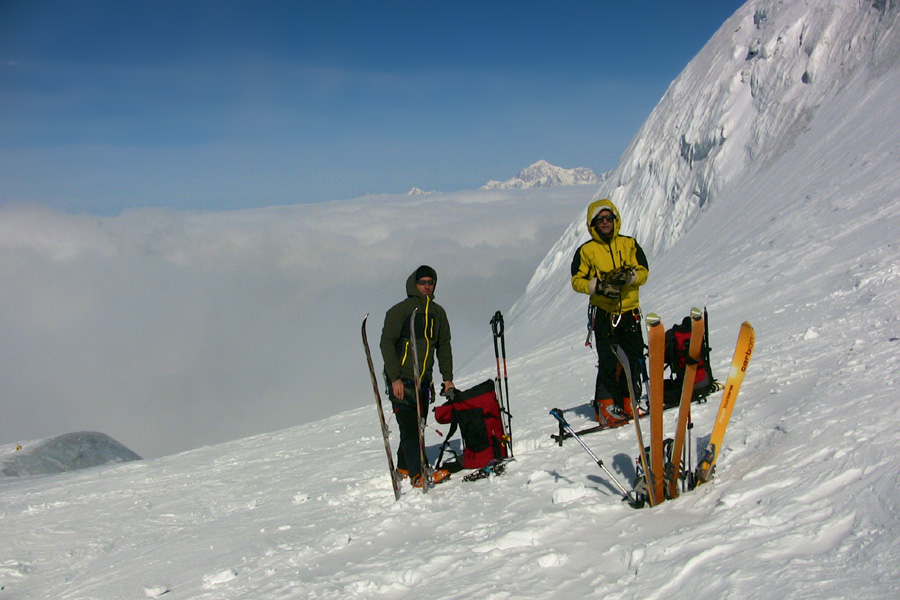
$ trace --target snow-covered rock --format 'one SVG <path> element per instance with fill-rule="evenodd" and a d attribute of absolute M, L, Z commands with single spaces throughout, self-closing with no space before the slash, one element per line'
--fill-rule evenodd
<path fill-rule="evenodd" d="M 7 476 L 41 475 L 66 472 L 113 463 L 140 460 L 141 457 L 109 436 L 98 432 L 74 432 L 35 442 L 18 445 L 0 456 L 0 474 Z"/>

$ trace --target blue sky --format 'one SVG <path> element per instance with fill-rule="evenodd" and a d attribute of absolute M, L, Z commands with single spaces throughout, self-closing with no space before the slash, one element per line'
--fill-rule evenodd
<path fill-rule="evenodd" d="M 59 2 L 0 0 L 0 203 L 35 203 L 75 213 L 114 215 L 133 207 L 224 210 L 352 198 L 369 193 L 404 193 L 412 187 L 443 191 L 475 189 L 491 179 L 506 179 L 540 158 L 566 168 L 585 166 L 600 172 L 611 169 L 670 83 L 741 2 L 721 0 L 686 2 L 488 2 L 235 2 L 103 1 Z"/>

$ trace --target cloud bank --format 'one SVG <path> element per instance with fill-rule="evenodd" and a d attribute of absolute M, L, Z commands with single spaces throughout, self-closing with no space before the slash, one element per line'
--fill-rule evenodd
<path fill-rule="evenodd" d="M 3 419 L 0 423 L 0 442 L 25 441 L 78 430 L 100 430 L 148 458 L 313 421 L 372 401 L 359 336 L 361 318 L 371 312 L 369 338 L 377 341 L 384 312 L 405 295 L 405 277 L 421 263 L 431 264 L 440 276 L 435 296 L 451 315 L 458 380 L 491 365 L 467 365 L 466 357 L 490 343 L 489 318 L 498 310 L 506 311 L 521 294 L 547 249 L 580 214 L 595 191 L 593 186 L 573 186 L 553 189 L 485 191 L 419 196 L 370 196 L 348 201 L 225 212 L 177 212 L 159 209 L 132 210 L 115 217 L 72 215 L 34 206 L 0 206 L 0 376 Z"/>

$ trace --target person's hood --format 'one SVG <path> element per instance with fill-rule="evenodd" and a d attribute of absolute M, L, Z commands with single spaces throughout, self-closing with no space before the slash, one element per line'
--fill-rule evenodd
<path fill-rule="evenodd" d="M 406 288 L 407 296 L 410 297 L 420 298 L 424 300 L 428 296 L 420 291 L 416 284 L 418 268 L 411 273 L 406 282 Z M 436 289 L 436 284 L 430 296 L 433 301 L 434 296 L 434 292 Z M 437 280 L 435 276 L 435 284 Z"/>
<path fill-rule="evenodd" d="M 587 227 L 593 239 L 599 242 L 606 242 L 609 240 L 603 240 L 595 229 L 591 224 L 594 219 L 602 210 L 607 209 L 611 211 L 615 215 L 616 219 L 613 226 L 612 237 L 618 236 L 621 224 L 621 220 L 620 215 L 615 205 L 608 199 L 600 199 L 592 202 L 589 206 L 587 212 Z"/>

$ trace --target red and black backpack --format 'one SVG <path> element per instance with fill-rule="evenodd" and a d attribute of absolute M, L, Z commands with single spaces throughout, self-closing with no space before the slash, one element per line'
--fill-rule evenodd
<path fill-rule="evenodd" d="M 457 390 L 449 401 L 442 405 L 435 407 L 435 420 L 439 423 L 452 425 L 442 445 L 437 465 L 440 468 L 444 452 L 449 446 L 450 439 L 458 428 L 463 441 L 463 457 L 461 463 L 453 466 L 463 469 L 479 469 L 488 465 L 491 461 L 506 458 L 507 452 L 500 408 L 493 380 L 487 380 L 466 391 Z M 444 464 L 444 468 L 450 469 L 451 464 Z"/>
<path fill-rule="evenodd" d="M 665 407 L 677 406 L 680 402 L 686 367 L 690 359 L 689 354 L 692 327 L 689 315 L 682 322 L 671 327 L 665 334 L 665 363 L 670 372 L 670 376 L 664 383 Z M 710 350 L 708 342 L 708 316 L 704 309 L 706 328 L 694 381 L 692 402 L 704 402 L 709 394 L 717 389 L 717 383 L 713 376 L 710 365 L 709 356 Z"/>

